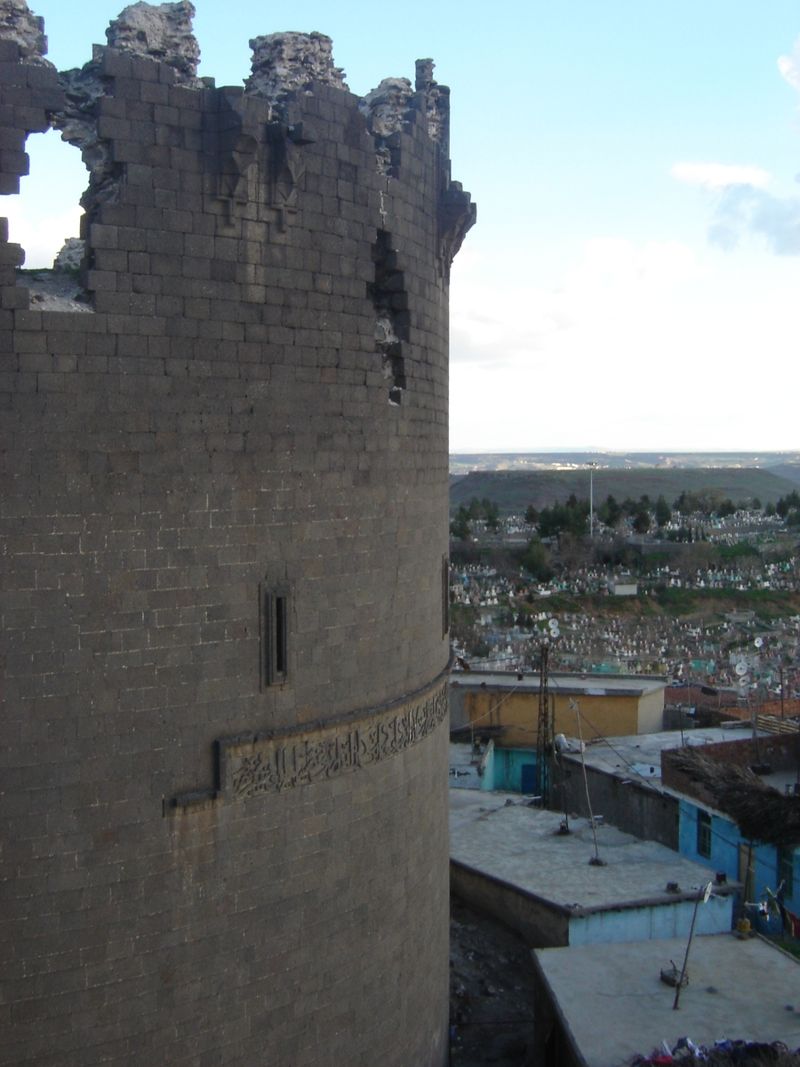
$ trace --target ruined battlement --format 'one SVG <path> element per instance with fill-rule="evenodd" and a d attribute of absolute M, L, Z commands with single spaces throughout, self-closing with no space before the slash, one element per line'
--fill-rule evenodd
<path fill-rule="evenodd" d="M 12 887 L 3 944 L 10 1019 L 2 1063 L 272 1063 L 440 1067 L 446 1060 L 448 863 L 446 794 L 448 289 L 450 264 L 476 215 L 469 197 L 451 177 L 448 155 L 449 96 L 422 59 L 412 80 L 388 79 L 362 99 L 350 93 L 322 34 L 274 34 L 254 39 L 252 70 L 243 87 L 221 87 L 199 76 L 190 2 L 126 7 L 82 69 L 58 73 L 46 58 L 45 28 L 21 0 L 0 0 L 0 193 L 14 195 L 27 171 L 26 138 L 53 125 L 81 154 L 89 172 L 78 260 L 80 300 L 45 300 L 19 271 L 25 252 L 0 233 L 0 402 L 3 406 L 2 628 L 8 807 L 0 819 Z"/>

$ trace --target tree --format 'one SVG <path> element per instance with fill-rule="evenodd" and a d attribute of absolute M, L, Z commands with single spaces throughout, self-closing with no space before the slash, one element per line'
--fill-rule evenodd
<path fill-rule="evenodd" d="M 531 503 L 526 510 L 525 515 L 525 520 L 528 525 L 536 525 L 539 519 L 539 510 Z"/>
<path fill-rule="evenodd" d="M 785 497 L 779 498 L 776 504 L 775 509 L 777 513 L 780 517 L 785 519 L 791 509 L 800 507 L 800 494 L 796 491 L 792 491 Z"/>
<path fill-rule="evenodd" d="M 476 497 L 472 497 L 469 503 L 467 511 L 470 520 L 477 520 L 483 518 L 483 509 L 480 500 Z"/>
<path fill-rule="evenodd" d="M 622 517 L 623 512 L 622 508 L 613 495 L 609 494 L 606 499 L 597 510 L 598 518 L 607 526 L 611 528 L 616 527 Z"/>
<path fill-rule="evenodd" d="M 626 516 L 631 517 L 635 516 L 636 513 L 639 508 L 639 503 L 630 497 L 626 497 L 622 502 L 621 507 L 622 511 Z"/>
<path fill-rule="evenodd" d="M 453 538 L 464 541 L 468 540 L 471 532 L 470 519 L 468 511 L 461 505 L 458 509 L 455 516 L 450 525 L 450 533 Z"/>
<path fill-rule="evenodd" d="M 549 562 L 549 554 L 540 541 L 534 539 L 529 542 L 528 547 L 522 559 L 522 564 L 535 580 L 544 581 L 552 577 L 553 572 Z"/>
<path fill-rule="evenodd" d="M 640 507 L 633 517 L 633 531 L 639 534 L 644 534 L 648 532 L 650 527 L 651 521 L 650 513 L 646 508 Z"/>
<path fill-rule="evenodd" d="M 499 508 L 496 502 L 484 499 L 482 503 L 485 519 L 487 526 L 492 532 L 496 532 L 500 527 Z"/>
<path fill-rule="evenodd" d="M 736 506 L 730 498 L 726 498 L 717 504 L 716 509 L 715 509 L 718 516 L 722 518 L 735 514 L 736 510 Z"/>
<path fill-rule="evenodd" d="M 585 500 L 579 501 L 572 493 L 566 503 L 562 504 L 555 503 L 549 508 L 544 508 L 540 511 L 537 528 L 540 538 L 559 537 L 565 533 L 578 537 L 586 536 L 588 529 L 589 503 Z"/>
<path fill-rule="evenodd" d="M 655 505 L 655 520 L 659 528 L 664 527 L 670 520 L 672 516 L 672 512 L 663 495 L 659 495 Z"/>

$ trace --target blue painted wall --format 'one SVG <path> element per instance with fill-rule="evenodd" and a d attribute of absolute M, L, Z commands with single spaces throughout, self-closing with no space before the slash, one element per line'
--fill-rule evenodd
<path fill-rule="evenodd" d="M 522 792 L 522 768 L 526 765 L 536 765 L 537 759 L 535 750 L 503 748 L 494 747 L 492 752 L 485 761 L 485 769 L 482 779 L 481 788 L 485 790 L 492 790 L 518 792 Z"/>
<path fill-rule="evenodd" d="M 681 854 L 716 871 L 724 872 L 730 880 L 739 880 L 739 847 L 746 843 L 737 826 L 727 818 L 711 812 L 711 857 L 703 857 L 697 851 L 697 817 L 700 806 L 688 798 L 681 798 L 679 805 L 680 820 L 679 827 L 679 850 Z M 778 857 L 776 847 L 768 845 L 755 845 L 754 850 L 754 900 L 764 900 L 767 887 L 775 893 L 778 883 Z M 785 905 L 795 914 L 800 913 L 800 849 L 795 848 L 793 858 L 793 893 L 785 897 Z"/>
<path fill-rule="evenodd" d="M 602 911 L 585 916 L 569 918 L 569 945 L 575 945 L 688 937 L 695 905 L 694 901 L 681 901 L 668 904 Z M 713 934 L 729 932 L 733 924 L 733 895 L 722 897 L 712 896 L 708 902 L 698 906 L 695 930 L 697 934 Z"/>

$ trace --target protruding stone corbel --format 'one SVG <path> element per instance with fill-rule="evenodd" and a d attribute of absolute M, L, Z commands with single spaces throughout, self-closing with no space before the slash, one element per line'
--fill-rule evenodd
<path fill-rule="evenodd" d="M 464 190 L 460 182 L 450 182 L 444 190 L 440 198 L 438 211 L 439 255 L 444 276 L 449 277 L 450 268 L 467 232 L 475 223 L 477 215 L 477 207 L 471 200 L 470 194 Z"/>

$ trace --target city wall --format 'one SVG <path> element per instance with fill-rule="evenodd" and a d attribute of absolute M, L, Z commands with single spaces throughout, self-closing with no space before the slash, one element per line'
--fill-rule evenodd
<path fill-rule="evenodd" d="M 392 78 L 363 100 L 349 93 L 323 36 L 281 34 L 254 40 L 253 71 L 243 90 L 197 78 L 191 4 L 138 5 L 122 14 L 83 70 L 59 73 L 47 63 L 40 21 L 14 0 L 0 22 L 0 192 L 13 195 L 26 171 L 25 138 L 54 124 L 81 153 L 89 171 L 77 300 L 61 311 L 16 275 L 25 253 L 3 236 L 0 256 L 3 434 L 3 811 L 3 1033 L 0 1064 L 138 1064 L 442 1065 L 447 1056 L 448 922 L 446 631 L 448 275 L 475 208 L 448 172 L 448 92 L 433 81 L 430 61 L 418 62 L 415 84 Z"/>

